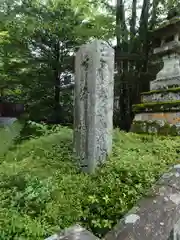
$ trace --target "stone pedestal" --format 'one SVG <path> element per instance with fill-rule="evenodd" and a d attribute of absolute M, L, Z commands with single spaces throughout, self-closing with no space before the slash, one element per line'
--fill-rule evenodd
<path fill-rule="evenodd" d="M 162 58 L 164 65 L 162 69 L 157 75 L 155 80 L 151 82 L 150 87 L 151 90 L 154 90 L 171 88 L 180 86 L 180 55 L 176 53 L 168 55 L 167 55 Z"/>
<path fill-rule="evenodd" d="M 96 166 L 104 162 L 107 156 L 111 153 L 112 143 L 113 117 L 113 108 L 114 86 L 114 51 L 107 43 L 100 40 L 96 40 L 91 43 L 81 46 L 76 55 L 75 66 L 75 90 L 74 127 L 74 147 L 76 155 L 79 158 L 81 166 L 85 172 L 93 172 Z"/>
<path fill-rule="evenodd" d="M 153 133 L 165 135 L 171 135 L 175 136 L 180 135 L 180 87 L 175 88 L 161 89 L 146 92 L 141 94 L 141 103 L 133 106 L 134 111 L 135 115 L 131 128 L 131 132 L 142 133 Z"/>

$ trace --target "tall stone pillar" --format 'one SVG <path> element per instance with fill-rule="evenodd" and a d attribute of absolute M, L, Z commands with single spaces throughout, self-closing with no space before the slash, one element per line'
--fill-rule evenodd
<path fill-rule="evenodd" d="M 104 163 L 107 156 L 111 153 L 112 145 L 113 115 L 114 82 L 114 50 L 106 42 L 99 40 L 94 40 L 94 41 L 85 45 L 81 46 L 76 55 L 75 64 L 75 88 L 74 127 L 74 147 L 76 155 L 79 159 L 83 171 L 92 173 L 98 164 Z"/>

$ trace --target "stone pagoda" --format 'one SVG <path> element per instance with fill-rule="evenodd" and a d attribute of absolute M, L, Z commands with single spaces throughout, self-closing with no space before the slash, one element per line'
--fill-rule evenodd
<path fill-rule="evenodd" d="M 153 54 L 163 59 L 163 67 L 158 73 L 155 80 L 150 83 L 150 91 L 141 94 L 141 103 L 133 106 L 133 110 L 135 114 L 135 117 L 132 124 L 131 129 L 132 132 L 141 133 L 154 133 L 166 135 L 171 135 L 175 136 L 180 135 L 180 17 L 176 15 L 172 18 L 168 17 L 166 22 L 163 23 L 160 27 L 153 31 L 153 42 L 156 43 L 156 47 L 154 49 Z"/>

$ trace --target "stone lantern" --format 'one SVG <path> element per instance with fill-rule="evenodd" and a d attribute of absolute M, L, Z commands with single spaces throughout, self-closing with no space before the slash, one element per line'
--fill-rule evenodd
<path fill-rule="evenodd" d="M 160 43 L 160 45 L 155 48 L 154 51 L 154 55 L 157 55 L 162 58 L 164 65 L 161 71 L 156 75 L 156 79 L 150 83 L 150 90 L 154 90 L 168 88 L 176 87 L 180 86 L 180 17 L 175 17 L 174 19 L 170 19 L 167 23 L 164 23 L 161 27 L 154 31 L 153 36 L 153 40 Z"/>
<path fill-rule="evenodd" d="M 176 15 L 169 19 L 165 22 L 158 28 L 153 31 L 152 36 L 152 41 L 155 45 L 154 49 L 153 54 L 161 58 L 163 62 L 163 68 L 156 74 L 156 79 L 150 82 L 150 91 L 141 94 L 141 103 L 133 106 L 135 117 L 131 127 L 131 131 L 138 133 L 152 133 L 168 135 L 180 135 L 180 17 Z"/>

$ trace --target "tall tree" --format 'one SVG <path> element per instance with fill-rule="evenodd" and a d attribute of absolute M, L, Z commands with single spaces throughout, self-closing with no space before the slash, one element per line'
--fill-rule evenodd
<path fill-rule="evenodd" d="M 117 123 L 121 129 L 128 130 L 130 126 L 133 115 L 131 109 L 132 104 L 139 100 L 140 91 L 142 91 L 144 85 L 147 86 L 149 82 L 146 81 L 146 85 L 143 81 L 140 80 L 142 75 L 144 80 L 149 79 L 150 78 L 145 76 L 145 74 L 148 76 L 148 65 L 150 60 L 151 46 L 151 41 L 149 31 L 154 29 L 154 27 L 158 25 L 167 14 L 167 10 L 173 5 L 178 6 L 178 0 L 141 0 L 143 1 L 133 0 L 129 1 L 117 0 L 116 7 L 116 38 L 117 42 L 116 51 L 116 64 L 118 75 L 116 79 L 118 82 L 117 86 L 119 90 L 119 102 L 120 110 L 119 123 Z M 131 8 L 127 12 L 127 6 Z M 142 5 L 139 10 L 139 4 Z M 118 91 L 116 88 L 116 94 Z"/>
<path fill-rule="evenodd" d="M 6 18 L 6 29 L 9 35 L 9 43 L 4 45 L 7 55 L 7 60 L 4 64 L 4 70 L 12 81 L 12 69 L 16 69 L 16 74 L 19 84 L 21 85 L 23 100 L 27 102 L 33 115 L 37 117 L 33 112 L 41 112 L 40 118 L 46 113 L 38 110 L 54 109 L 54 120 L 61 121 L 62 109 L 60 105 L 60 88 L 64 81 L 64 77 L 74 72 L 73 59 L 75 52 L 81 44 L 90 39 L 98 36 L 105 39 L 109 39 L 109 37 L 112 33 L 112 16 L 107 16 L 95 10 L 95 6 L 84 0 L 76 0 L 72 1 L 68 0 L 47 0 L 46 2 L 34 0 L 23 0 L 21 4 L 16 1 L 10 1 L 6 0 L 3 8 L 4 18 Z M 12 65 L 12 53 L 15 57 L 15 61 Z M 40 109 L 39 104 L 42 104 Z"/>

